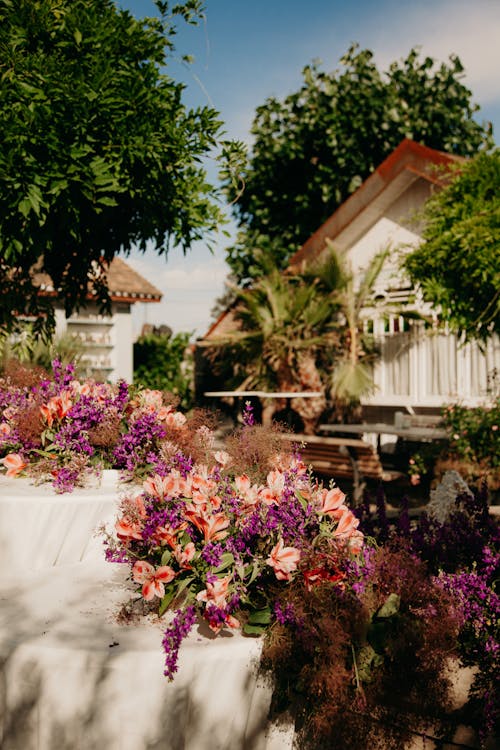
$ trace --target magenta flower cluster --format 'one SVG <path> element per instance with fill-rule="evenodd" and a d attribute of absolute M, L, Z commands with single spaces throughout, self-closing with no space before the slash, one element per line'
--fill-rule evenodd
<path fill-rule="evenodd" d="M 29 388 L 21 387 L 0 380 L 0 464 L 6 468 L 8 477 L 25 472 L 39 481 L 51 481 L 56 492 L 70 492 L 76 486 L 83 484 L 90 474 L 109 468 L 121 468 L 126 479 L 155 470 L 163 473 L 168 469 L 160 455 L 162 444 L 174 427 L 185 419 L 173 407 L 165 405 L 160 392 L 134 388 L 123 381 L 114 385 L 99 383 L 89 380 L 82 382 L 76 379 L 73 364 L 63 366 L 55 359 L 51 378 L 44 379 Z"/>

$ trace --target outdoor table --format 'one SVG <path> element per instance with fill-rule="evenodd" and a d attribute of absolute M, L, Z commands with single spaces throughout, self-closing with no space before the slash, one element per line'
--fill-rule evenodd
<path fill-rule="evenodd" d="M 100 524 L 114 518 L 116 514 L 119 492 L 115 473 L 111 483 L 87 488 L 77 488 L 71 493 L 57 494 L 49 483 L 35 486 L 30 479 L 19 477 L 11 478 L 0 476 L 0 570 L 41 570 L 52 566 L 77 562 L 94 557 L 103 557 L 103 544 L 101 539 L 96 538 L 95 531 Z"/>
<path fill-rule="evenodd" d="M 319 424 L 318 431 L 329 434 L 336 434 L 340 433 L 361 435 L 366 434 L 373 434 L 377 436 L 377 443 L 380 448 L 380 436 L 384 434 L 389 435 L 393 435 L 404 440 L 412 442 L 425 442 L 445 440 L 449 437 L 446 430 L 437 427 L 403 426 L 397 426 L 393 424 L 381 423 L 360 423 L 356 424 Z"/>
<path fill-rule="evenodd" d="M 232 750 L 239 747 L 254 750 L 292 750 L 293 725 L 282 732 L 267 721 L 272 689 L 257 671 L 263 641 L 258 638 L 244 638 L 239 631 L 214 636 L 203 622 L 195 626 L 179 650 L 179 668 L 172 683 L 164 675 L 164 655 L 161 644 L 166 623 L 155 618 L 118 624 L 116 616 L 120 603 L 130 600 L 130 587 L 125 580 L 130 566 L 111 563 L 84 562 L 16 576 L 0 571 L 0 679 L 3 687 L 0 693 L 0 745 L 11 750 L 70 748 L 105 748 L 109 750 L 134 750 L 160 747 L 164 750 Z"/>

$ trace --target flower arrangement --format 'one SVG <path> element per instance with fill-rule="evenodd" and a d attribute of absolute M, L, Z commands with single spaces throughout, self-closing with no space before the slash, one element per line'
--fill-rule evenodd
<path fill-rule="evenodd" d="M 27 473 L 40 481 L 51 480 L 56 491 L 67 491 L 108 465 L 120 469 L 125 479 L 136 479 L 135 488 L 122 494 L 114 528 L 103 531 L 107 560 L 128 564 L 134 592 L 121 615 L 170 613 L 162 643 L 165 654 L 165 676 L 174 679 L 181 644 L 196 622 L 203 619 L 214 634 L 240 629 L 248 636 L 265 635 L 262 666 L 271 668 L 276 710 L 291 709 L 303 746 L 357 748 L 400 748 L 426 720 L 435 736 L 449 737 L 450 675 L 446 670 L 451 655 L 479 668 L 473 684 L 473 721 L 484 737 L 498 731 L 499 614 L 500 536 L 497 522 L 489 515 L 486 495 L 459 492 L 456 482 L 448 483 L 430 502 L 429 513 L 411 521 L 404 500 L 398 520 L 389 523 L 382 490 L 377 493 L 375 518 L 368 494 L 362 507 L 351 512 L 345 494 L 333 484 L 327 487 L 316 481 L 279 429 L 255 425 L 250 407 L 246 408 L 243 425 L 221 445 L 216 440 L 214 419 L 204 412 L 179 413 L 167 394 L 121 383 L 110 385 L 76 381 L 73 368 L 54 361 L 52 378 L 41 375 L 20 384 L 6 377 L 0 385 L 0 462 L 9 477 Z"/>
<path fill-rule="evenodd" d="M 497 518 L 489 513 L 488 493 L 486 484 L 479 490 L 471 491 L 454 472 L 448 472 L 429 503 L 427 512 L 410 522 L 407 506 L 404 502 L 400 514 L 392 526 L 388 524 L 382 496 L 377 497 L 377 510 L 373 513 L 369 496 L 357 513 L 362 531 L 381 544 L 386 552 L 403 550 L 426 566 L 427 574 L 451 599 L 458 619 L 457 649 L 462 664 L 476 668 L 464 722 L 474 726 L 482 740 L 500 735 L 500 693 L 498 677 L 500 669 L 500 599 L 498 588 L 500 577 L 500 527 Z"/>
<path fill-rule="evenodd" d="M 278 431 L 254 425 L 248 411 L 246 423 L 228 442 L 225 450 L 217 450 L 212 432 L 203 424 L 193 433 L 187 423 L 179 428 L 179 434 L 192 442 L 181 451 L 171 444 L 169 454 L 144 483 L 142 494 L 122 498 L 114 530 L 106 533 L 107 558 L 112 561 L 129 562 L 132 580 L 137 587 L 137 601 L 161 615 L 168 609 L 175 610 L 175 617 L 166 630 L 163 645 L 166 654 L 165 675 L 171 680 L 176 672 L 179 646 L 197 618 L 203 618 L 214 633 L 227 629 L 242 628 L 246 635 L 259 635 L 281 616 L 276 606 L 278 592 L 300 574 L 311 588 L 327 579 L 342 587 L 349 561 L 358 557 L 363 549 L 363 536 L 357 528 L 358 520 L 345 504 L 346 496 L 336 487 L 326 488 L 314 481 L 299 458 L 285 446 Z M 322 550 L 322 559 L 311 567 L 307 562 L 310 550 L 316 547 Z"/>
<path fill-rule="evenodd" d="M 11 377 L 0 380 L 0 463 L 10 477 L 24 473 L 41 482 L 50 480 L 56 492 L 71 492 L 74 487 L 83 485 L 90 476 L 108 468 L 120 468 L 124 479 L 140 478 L 148 473 L 161 459 L 161 447 L 178 425 L 187 420 L 161 392 L 142 388 L 135 388 L 122 381 L 115 385 L 76 380 L 73 364 L 63 366 L 55 359 L 51 378 L 40 375 L 29 384 L 16 382 Z"/>
<path fill-rule="evenodd" d="M 428 575 L 425 565 L 406 551 L 369 547 L 363 556 L 347 568 L 343 588 L 331 582 L 310 589 L 306 579 L 298 577 L 281 594 L 279 606 L 284 615 L 270 630 L 263 653 L 264 665 L 268 666 L 274 678 L 275 690 L 273 710 L 277 713 L 291 708 L 295 717 L 297 738 L 301 748 L 340 748 L 347 750 L 401 750 L 418 735 L 446 736 L 451 700 L 452 675 L 448 668 L 456 643 L 458 620 L 451 597 Z M 309 562 L 314 564 L 315 552 L 311 551 Z"/>

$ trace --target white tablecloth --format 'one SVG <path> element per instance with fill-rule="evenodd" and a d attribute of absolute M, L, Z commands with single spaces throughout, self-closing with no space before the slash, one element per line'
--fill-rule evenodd
<path fill-rule="evenodd" d="M 115 516 L 119 494 L 116 483 L 91 489 L 76 489 L 71 493 L 57 495 L 49 484 L 35 486 L 27 478 L 10 478 L 0 476 L 0 571 L 39 570 L 62 564 L 69 564 L 88 559 L 101 559 L 104 553 L 102 539 L 95 536 L 95 530 L 103 522 L 111 522 Z"/>
<path fill-rule="evenodd" d="M 271 690 L 256 673 L 261 644 L 257 639 L 244 638 L 238 633 L 224 637 L 207 637 L 202 626 L 194 630 L 180 649 L 179 671 L 171 684 L 163 675 L 162 629 L 159 624 L 118 625 L 114 616 L 119 602 L 129 598 L 124 588 L 124 566 L 93 562 L 59 567 L 33 574 L 0 578 L 0 745 L 3 750 L 279 750 L 291 748 L 293 732 L 270 727 L 267 718 Z"/>

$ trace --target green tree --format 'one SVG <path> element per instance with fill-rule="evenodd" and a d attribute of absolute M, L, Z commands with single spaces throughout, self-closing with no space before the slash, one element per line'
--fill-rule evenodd
<path fill-rule="evenodd" d="M 440 317 L 452 328 L 469 339 L 485 340 L 494 333 L 500 334 L 500 149 L 489 153 L 482 153 L 459 167 L 456 176 L 443 190 L 432 195 L 426 204 L 423 214 L 425 225 L 422 244 L 405 258 L 405 267 L 414 283 L 420 285 L 425 299 L 440 307 Z"/>
<path fill-rule="evenodd" d="M 463 68 L 457 56 L 437 67 L 431 57 L 421 58 L 418 51 L 413 48 L 405 60 L 392 63 L 386 72 L 381 72 L 374 63 L 372 53 L 353 45 L 341 60 L 342 68 L 329 74 L 321 71 L 316 63 L 304 68 L 302 88 L 283 99 L 269 98 L 257 110 L 252 129 L 254 144 L 247 168 L 241 173 L 245 187 L 233 208 L 240 228 L 236 243 L 227 252 L 229 265 L 238 279 L 245 282 L 260 275 L 255 247 L 273 257 L 278 267 L 285 268 L 288 259 L 406 136 L 429 146 L 464 156 L 475 154 L 482 144 L 491 140 L 488 130 L 472 119 L 478 107 L 471 103 L 471 93 L 461 82 Z"/>
<path fill-rule="evenodd" d="M 189 347 L 190 333 L 178 333 L 172 336 L 155 333 L 151 333 L 141 336 L 134 344 L 134 383 L 145 387 L 163 391 L 167 391 L 178 397 L 180 405 L 185 411 L 193 406 L 193 360 Z"/>
<path fill-rule="evenodd" d="M 0 330 L 13 331 L 19 313 L 35 315 L 37 330 L 51 331 L 54 323 L 51 299 L 41 297 L 31 279 L 34 264 L 51 276 L 58 297 L 63 300 L 68 313 L 84 303 L 90 286 L 103 306 L 109 303 L 106 285 L 106 267 L 118 251 L 127 254 L 133 246 L 153 246 L 158 253 L 167 253 L 170 243 L 180 245 L 184 250 L 219 224 L 221 216 L 216 190 L 209 184 L 201 162 L 217 144 L 221 125 L 216 112 L 209 108 L 187 109 L 182 100 L 183 87 L 163 71 L 174 51 L 173 41 L 179 17 L 193 23 L 201 9 L 200 0 L 187 0 L 169 10 L 167 2 L 157 2 L 162 17 L 138 20 L 109 0 L 0 0 L 0 287 Z"/>

